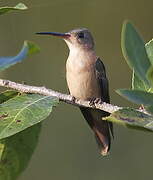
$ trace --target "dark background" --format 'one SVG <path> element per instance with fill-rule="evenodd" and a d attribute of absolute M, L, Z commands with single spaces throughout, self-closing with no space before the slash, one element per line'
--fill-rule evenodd
<path fill-rule="evenodd" d="M 110 83 L 110 87 L 111 103 L 122 106 L 133 106 L 114 92 L 119 88 L 126 88 L 130 87 L 130 82 L 131 72 L 122 56 L 120 44 L 120 37 L 122 24 L 125 19 L 131 20 L 137 27 L 144 38 L 145 42 L 149 41 L 153 35 L 152 12 L 153 0 L 115 0 L 35 0 L 31 1 L 27 0 L 21 0 L 30 8 L 26 11 L 20 12 L 14 12 L 0 17 L 0 22 L 1 26 L 0 31 L 0 56 L 7 56 L 15 55 L 21 48 L 24 40 L 31 40 L 37 43 L 41 48 L 41 53 L 32 56 L 23 62 L 12 67 L 1 74 L 2 78 L 13 80 L 19 82 L 25 81 L 28 84 L 41 86 L 41 85 L 63 92 L 67 92 L 65 77 L 65 62 L 68 55 L 68 49 L 63 41 L 54 37 L 47 37 L 35 35 L 35 32 L 44 31 L 56 31 L 65 32 L 78 27 L 85 27 L 91 30 L 94 36 L 96 43 L 96 49 L 97 53 L 104 61 Z M 112 144 L 110 155 L 104 158 L 100 155 L 93 135 L 78 109 L 70 105 L 60 104 L 53 112 L 48 119 L 44 121 L 39 143 L 37 148 L 28 167 L 19 179 L 22 180 L 31 180 L 35 179 L 40 180 L 61 180 L 122 180 L 137 179 L 141 180 L 148 179 L 152 179 L 152 169 L 153 135 L 151 134 L 127 129 L 123 127 L 119 127 L 115 125 L 115 138 Z M 0 1 L 0 6 L 9 5 L 15 5 L 20 1 L 14 0 Z"/>

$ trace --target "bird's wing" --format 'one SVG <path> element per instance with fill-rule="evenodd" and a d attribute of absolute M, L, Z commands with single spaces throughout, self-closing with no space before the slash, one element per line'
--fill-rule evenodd
<path fill-rule="evenodd" d="M 108 80 L 106 76 L 106 74 L 105 67 L 103 63 L 100 59 L 101 58 L 98 58 L 95 64 L 96 74 L 96 78 L 97 76 L 98 83 L 100 87 L 102 96 L 102 100 L 105 102 L 110 103 L 109 91 L 109 87 Z"/>
<path fill-rule="evenodd" d="M 108 153 L 107 152 L 109 151 L 111 142 L 110 131 L 112 135 L 113 137 L 113 126 L 111 122 L 103 121 L 102 122 L 102 117 L 110 116 L 109 115 L 109 113 L 104 111 L 99 110 L 95 110 L 88 108 L 80 107 L 81 111 L 83 114 L 84 118 L 85 118 L 92 129 L 94 131 L 97 142 L 103 155 Z M 101 90 L 101 97 L 102 101 L 109 103 L 110 102 L 109 93 L 108 81 L 106 75 L 105 67 L 101 60 L 98 58 L 95 64 L 96 78 L 98 83 Z"/>
<path fill-rule="evenodd" d="M 100 59 L 101 58 L 98 58 L 95 64 L 96 74 L 96 75 L 98 82 L 99 86 L 101 90 L 102 97 L 102 101 L 107 102 L 105 103 L 110 103 L 109 90 L 109 86 L 108 79 L 107 79 L 105 67 L 103 63 Z M 112 136 L 114 137 L 113 129 L 113 125 L 110 121 L 109 124 L 109 125 Z M 106 116 L 109 116 L 109 113 L 106 112 Z"/>

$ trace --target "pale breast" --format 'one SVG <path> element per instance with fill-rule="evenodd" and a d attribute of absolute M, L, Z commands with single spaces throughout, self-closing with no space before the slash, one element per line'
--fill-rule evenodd
<path fill-rule="evenodd" d="M 73 63 L 73 66 L 69 64 L 67 64 L 67 71 L 66 75 L 68 87 L 71 95 L 75 96 L 74 97 L 82 99 L 87 100 L 91 98 L 99 97 L 101 96 L 100 91 L 100 89 L 97 81 L 95 72 L 95 68 L 94 64 L 85 64 L 85 62 L 82 64 L 77 62 L 77 64 L 76 65 L 74 61 Z"/>

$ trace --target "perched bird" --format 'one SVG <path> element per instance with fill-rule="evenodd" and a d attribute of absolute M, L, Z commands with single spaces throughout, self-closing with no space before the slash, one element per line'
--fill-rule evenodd
<path fill-rule="evenodd" d="M 110 103 L 109 92 L 108 81 L 106 75 L 105 67 L 103 63 L 98 56 L 96 56 L 94 45 L 94 40 L 89 30 L 85 28 L 80 29 L 76 29 L 72 30 L 67 33 L 47 32 L 40 32 L 36 34 L 45 35 L 51 35 L 60 37 L 64 39 L 70 50 L 68 58 L 66 64 L 66 78 L 68 87 L 71 95 L 79 99 L 86 100 L 90 100 L 91 102 L 95 99 L 100 99 L 105 102 Z M 112 123 L 111 123 L 101 119 L 109 115 L 109 113 L 100 110 L 90 109 L 92 108 L 79 107 L 84 117 L 93 131 L 97 142 L 99 146 L 102 155 L 106 155 L 109 151 L 111 142 L 111 138 L 110 134 L 113 133 L 113 127 Z"/>

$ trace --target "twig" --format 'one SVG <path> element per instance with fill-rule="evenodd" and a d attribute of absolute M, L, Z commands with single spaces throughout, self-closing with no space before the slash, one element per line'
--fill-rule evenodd
<path fill-rule="evenodd" d="M 78 99 L 73 99 L 75 98 L 69 95 L 60 93 L 56 91 L 50 90 L 52 89 L 48 89 L 45 87 L 41 87 L 31 86 L 14 82 L 7 80 L 0 79 L 0 86 L 13 89 L 18 91 L 21 92 L 26 93 L 30 93 L 39 94 L 47 96 L 52 96 L 56 97 L 61 101 L 77 106 L 80 106 L 94 108 L 102 110 L 107 112 L 112 113 L 120 109 L 121 109 L 121 107 L 115 106 L 104 102 L 102 103 L 95 103 L 94 106 L 92 106 L 90 105 L 90 101 L 85 101 Z"/>

